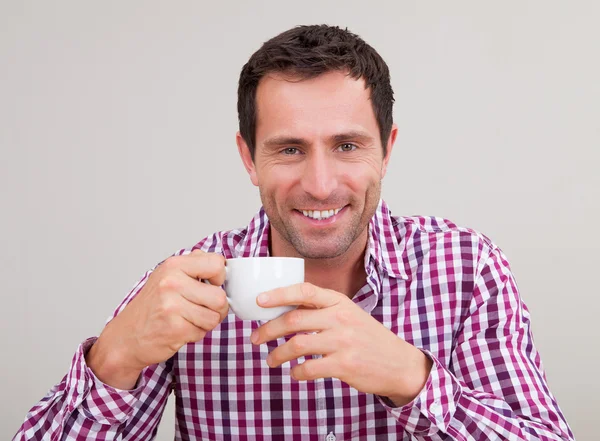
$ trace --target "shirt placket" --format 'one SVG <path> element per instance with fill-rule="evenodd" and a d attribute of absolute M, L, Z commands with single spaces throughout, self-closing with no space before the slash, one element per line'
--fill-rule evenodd
<path fill-rule="evenodd" d="M 315 380 L 315 393 L 317 421 L 317 431 L 319 440 L 324 440 L 327 434 L 327 413 L 326 398 L 325 383 L 324 379 L 320 378 Z M 320 355 L 314 355 L 312 359 L 319 359 L 323 357 Z"/>

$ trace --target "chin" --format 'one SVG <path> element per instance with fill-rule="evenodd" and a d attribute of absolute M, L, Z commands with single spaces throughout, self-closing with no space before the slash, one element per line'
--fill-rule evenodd
<path fill-rule="evenodd" d="M 336 258 L 344 254 L 348 249 L 341 249 L 338 247 L 324 247 L 320 244 L 318 244 L 322 246 L 312 246 L 309 244 L 303 244 L 303 246 L 295 247 L 297 252 L 304 258 L 309 259 L 331 259 Z"/>

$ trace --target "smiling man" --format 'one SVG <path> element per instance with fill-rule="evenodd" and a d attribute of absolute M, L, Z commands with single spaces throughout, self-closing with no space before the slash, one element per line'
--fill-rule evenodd
<path fill-rule="evenodd" d="M 377 52 L 356 35 L 335 26 L 300 26 L 272 38 L 252 56 L 241 72 L 238 94 L 240 130 L 236 137 L 239 153 L 253 184 L 259 187 L 263 207 L 245 228 L 217 233 L 163 261 L 145 275 L 117 309 L 99 337 L 86 340 L 75 355 L 70 371 L 30 413 L 14 439 L 151 440 L 171 390 L 176 394 L 176 439 L 238 440 L 371 439 L 466 440 L 501 439 L 554 440 L 574 438 L 548 387 L 531 334 L 529 317 L 503 252 L 484 235 L 436 217 L 394 217 L 379 195 L 398 130 L 392 120 L 393 95 L 387 66 Z M 297 256 L 305 258 L 306 283 L 261 294 L 256 301 L 263 306 L 302 305 L 297 309 L 267 323 L 240 320 L 230 313 L 222 288 L 226 259 L 246 256 Z M 213 286 L 199 282 L 208 278 Z"/>
<path fill-rule="evenodd" d="M 256 95 L 257 108 L 254 134 L 251 128 L 241 127 L 244 134 L 237 133 L 237 142 L 241 157 L 254 185 L 259 187 L 264 209 L 271 225 L 271 252 L 275 255 L 305 257 L 307 277 L 317 285 L 335 289 L 352 297 L 366 281 L 361 259 L 365 252 L 368 236 L 368 226 L 379 204 L 381 184 L 397 133 L 397 128 L 391 124 L 391 114 L 385 124 L 385 149 L 382 144 L 378 125 L 370 98 L 370 92 L 363 78 L 354 78 L 344 71 L 336 70 L 320 73 L 317 77 L 305 79 L 293 72 L 280 72 L 268 73 L 260 80 Z M 392 104 L 392 92 L 388 85 L 387 96 L 388 104 Z M 332 285 L 332 278 L 340 285 Z"/>

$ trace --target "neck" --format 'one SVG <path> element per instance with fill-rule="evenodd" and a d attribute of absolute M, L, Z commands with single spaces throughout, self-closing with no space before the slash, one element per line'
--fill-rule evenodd
<path fill-rule="evenodd" d="M 305 281 L 319 287 L 336 291 L 344 294 L 351 298 L 363 287 L 366 281 L 366 275 L 364 265 L 364 258 L 367 245 L 368 235 L 368 227 L 355 241 L 346 252 L 339 256 L 333 258 L 319 259 L 311 259 L 305 258 Z M 271 255 L 277 256 L 301 257 L 295 250 L 285 246 L 278 239 L 276 234 L 271 234 Z"/>

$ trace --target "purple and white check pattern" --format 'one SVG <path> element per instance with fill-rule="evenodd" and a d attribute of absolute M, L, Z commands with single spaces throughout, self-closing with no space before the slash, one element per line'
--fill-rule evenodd
<path fill-rule="evenodd" d="M 424 351 L 433 361 L 433 368 L 424 388 L 414 401 L 398 409 L 385 398 L 359 392 L 333 377 L 309 382 L 292 381 L 289 368 L 303 359 L 272 369 L 265 364 L 268 353 L 285 339 L 255 347 L 250 342 L 250 334 L 260 323 L 240 320 L 231 314 L 200 342 L 186 345 L 167 362 L 145 368 L 133 391 L 120 391 L 101 383 L 85 363 L 84 355 L 96 339 L 85 340 L 74 356 L 69 373 L 29 413 L 14 440 L 148 440 L 154 437 L 168 396 L 173 390 L 176 400 L 176 440 L 324 440 L 331 433 L 330 439 L 417 440 L 573 440 L 573 436 L 547 384 L 539 355 L 533 344 L 529 314 L 518 293 L 516 283 L 503 252 L 483 235 L 436 217 L 393 217 L 383 200 L 369 226 L 369 240 L 365 258 L 367 283 L 352 300 L 397 335 Z M 196 248 L 223 254 L 226 258 L 268 255 L 269 223 L 262 209 L 245 229 L 217 233 L 176 254 L 185 254 Z M 117 315 L 142 288 L 152 270 L 145 274 L 116 311 Z"/>

